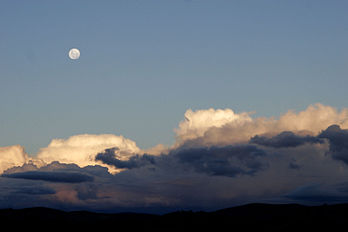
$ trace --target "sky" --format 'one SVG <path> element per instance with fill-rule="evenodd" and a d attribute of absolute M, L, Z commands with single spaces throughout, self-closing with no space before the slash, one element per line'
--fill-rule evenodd
<path fill-rule="evenodd" d="M 199 0 L 165 1 L 33 1 L 5 0 L 0 3 L 0 134 L 0 186 L 5 189 L 0 207 L 28 207 L 25 199 L 34 197 L 33 204 L 69 209 L 78 208 L 97 210 L 134 209 L 173 209 L 179 207 L 209 209 L 246 202 L 265 201 L 287 202 L 291 200 L 318 199 L 345 200 L 347 185 L 343 180 L 347 177 L 347 152 L 348 107 L 347 103 L 348 67 L 348 3 L 344 1 L 299 0 L 287 1 L 209 1 Z M 68 53 L 71 48 L 78 48 L 82 54 L 78 60 L 69 60 Z M 270 183 L 258 188 L 254 185 L 260 181 Z M 324 179 L 317 177 L 318 170 L 323 170 Z M 207 192 L 196 199 L 196 194 L 201 191 Z M 207 187 L 200 186 L 208 181 Z M 96 184 L 101 187 L 94 191 Z"/>

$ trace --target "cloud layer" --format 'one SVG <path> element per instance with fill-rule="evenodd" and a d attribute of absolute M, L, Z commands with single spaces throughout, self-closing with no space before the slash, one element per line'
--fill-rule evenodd
<path fill-rule="evenodd" d="M 0 192 L 0 207 L 13 207 L 46 206 L 67 209 L 81 209 L 121 211 L 125 210 L 144 211 L 154 210 L 161 211 L 186 208 L 207 210 L 250 202 L 296 202 L 308 204 L 338 202 L 348 199 L 348 129 L 348 108 L 339 111 L 332 107 L 316 104 L 298 113 L 290 111 L 278 118 L 254 118 L 248 113 L 236 113 L 231 109 L 187 111 L 183 120 L 175 131 L 176 135 L 176 142 L 170 148 L 159 145 L 146 151 L 137 147 L 135 141 L 116 135 L 76 135 L 66 139 L 54 139 L 46 148 L 42 148 L 35 157 L 28 157 L 23 148 L 19 145 L 0 148 L 0 188 L 4 191 Z M 25 199 L 31 199 L 30 203 Z"/>

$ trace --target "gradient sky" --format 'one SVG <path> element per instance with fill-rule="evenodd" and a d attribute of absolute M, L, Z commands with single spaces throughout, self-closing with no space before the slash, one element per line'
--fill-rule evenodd
<path fill-rule="evenodd" d="M 295 0 L 285 1 L 109 1 L 26 1 L 3 0 L 0 5 L 0 146 L 22 144 L 28 153 L 33 154 L 41 147 L 45 147 L 53 138 L 63 138 L 82 133 L 96 134 L 105 133 L 120 134 L 135 140 L 140 148 L 147 148 L 160 143 L 172 144 L 174 140 L 174 129 L 187 109 L 230 108 L 238 112 L 256 111 L 256 116 L 278 116 L 289 109 L 303 110 L 310 104 L 318 102 L 339 108 L 347 107 L 348 63 L 348 1 Z M 81 49 L 81 58 L 76 61 L 70 60 L 67 55 L 72 46 Z"/>

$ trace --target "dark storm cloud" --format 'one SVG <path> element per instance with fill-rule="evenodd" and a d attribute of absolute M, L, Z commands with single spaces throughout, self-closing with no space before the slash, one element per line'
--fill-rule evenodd
<path fill-rule="evenodd" d="M 320 138 L 312 136 L 303 136 L 297 135 L 290 131 L 285 131 L 273 137 L 268 137 L 256 135 L 250 139 L 250 143 L 252 143 L 265 146 L 277 148 L 288 147 L 296 147 L 302 145 L 306 143 L 321 143 L 323 142 Z"/>
<path fill-rule="evenodd" d="M 210 175 L 226 176 L 233 177 L 239 175 L 252 175 L 256 172 L 264 168 L 266 164 L 258 159 L 258 157 L 266 155 L 266 152 L 252 145 L 239 145 L 235 146 L 215 147 L 180 149 L 171 152 L 169 155 L 176 157 L 179 163 L 193 167 L 195 171 L 206 173 Z"/>
<path fill-rule="evenodd" d="M 250 143 L 269 147 L 278 148 L 296 147 L 302 145 L 306 144 L 323 143 L 325 138 L 329 143 L 329 153 L 333 159 L 341 161 L 348 164 L 348 129 L 342 129 L 337 125 L 330 125 L 327 129 L 323 131 L 317 136 L 300 136 L 288 131 L 279 134 L 273 137 L 269 137 L 261 136 L 257 135 L 250 139 Z M 291 165 L 290 168 L 295 167 L 294 165 Z"/>
<path fill-rule="evenodd" d="M 37 206 L 49 206 L 51 201 L 47 199 L 52 199 L 56 193 L 56 190 L 51 186 L 52 182 L 36 181 L 32 181 L 25 179 L 21 179 L 5 178 L 0 176 L 0 208 L 21 208 Z"/>
<path fill-rule="evenodd" d="M 140 156 L 141 155 L 137 155 L 133 156 L 128 160 L 124 161 L 125 160 L 120 160 L 115 157 L 115 151 L 120 150 L 117 148 L 109 148 L 111 149 L 107 149 L 103 152 L 97 154 L 96 156 L 96 160 L 101 161 L 106 164 L 112 165 L 116 167 L 117 168 L 124 168 L 128 169 L 137 168 L 150 164 L 154 164 L 155 162 L 155 157 L 150 155 L 145 154 Z"/>
<path fill-rule="evenodd" d="M 15 192 L 15 194 L 33 195 L 42 195 L 55 194 L 56 192 L 52 189 L 48 187 L 45 187 L 42 186 L 38 187 L 34 187 L 36 188 L 30 187 L 23 187 Z"/>
<path fill-rule="evenodd" d="M 197 172 L 213 175 L 233 177 L 237 175 L 252 175 L 266 166 L 266 164 L 258 159 L 257 157 L 267 155 L 264 151 L 253 145 L 240 145 L 236 146 L 214 147 L 190 148 L 179 148 L 171 151 L 168 155 L 154 156 L 145 154 L 143 155 L 136 155 L 125 161 L 120 160 L 115 157 L 115 153 L 118 149 L 117 148 L 107 149 L 104 152 L 100 153 L 96 156 L 96 160 L 101 161 L 106 164 L 112 165 L 118 168 L 123 168 L 130 169 L 142 167 L 150 164 L 159 167 L 160 165 L 175 164 L 184 168 L 190 167 Z"/>
<path fill-rule="evenodd" d="M 329 152 L 332 156 L 334 159 L 342 161 L 347 164 L 348 164 L 348 130 L 346 129 L 342 129 L 337 125 L 332 125 L 322 132 L 318 137 L 328 139 L 330 145 Z"/>
<path fill-rule="evenodd" d="M 342 186 L 346 187 L 348 183 L 345 182 L 337 184 L 329 185 L 315 184 L 311 184 L 303 186 L 298 187 L 285 196 L 285 197 L 289 199 L 294 200 L 305 203 L 339 203 L 348 201 L 347 189 L 341 190 Z"/>
<path fill-rule="evenodd" d="M 300 169 L 300 166 L 297 164 L 293 162 L 290 162 L 289 164 L 289 168 L 292 169 L 296 170 Z"/>
<path fill-rule="evenodd" d="M 100 201 L 108 199 L 108 195 L 98 195 L 99 192 L 107 192 L 113 184 L 113 180 L 114 176 L 109 173 L 106 168 L 97 165 L 93 166 L 80 167 L 74 164 L 68 164 L 60 163 L 55 161 L 39 168 L 33 164 L 26 164 L 13 168 L 7 170 L 4 174 L 0 176 L 0 207 L 30 207 L 40 205 L 48 207 L 67 209 L 71 209 L 77 205 L 83 207 L 78 203 L 83 202 L 88 202 L 89 207 L 93 207 L 100 204 Z"/>
<path fill-rule="evenodd" d="M 20 172 L 8 174 L 3 174 L 2 177 L 33 180 L 39 180 L 51 182 L 76 183 L 86 182 L 89 181 L 93 181 L 93 177 L 88 175 L 76 172 L 71 172 L 49 171 L 28 171 L 26 172 Z"/>

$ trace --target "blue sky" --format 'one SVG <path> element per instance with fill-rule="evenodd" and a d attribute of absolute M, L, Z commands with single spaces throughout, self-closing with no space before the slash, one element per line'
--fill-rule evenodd
<path fill-rule="evenodd" d="M 0 146 L 22 144 L 29 153 L 34 153 L 41 147 L 45 147 L 54 138 L 66 138 L 75 134 L 90 133 L 105 133 L 120 134 L 135 140 L 140 148 L 147 148 L 159 143 L 170 144 L 175 140 L 173 130 L 184 117 L 186 109 L 230 108 L 238 112 L 255 111 L 257 116 L 277 116 L 290 109 L 302 110 L 310 104 L 318 102 L 340 108 L 347 107 L 348 39 L 348 1 L 205 1 L 193 0 L 189 1 L 0 1 Z M 76 61 L 70 60 L 67 55 L 72 46 L 81 49 L 81 58 Z"/>

